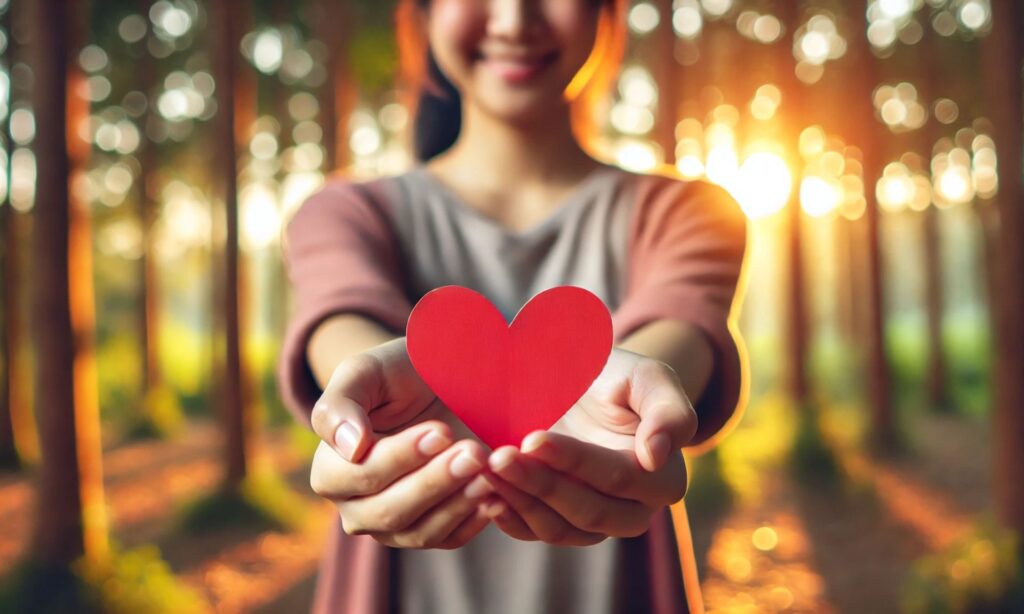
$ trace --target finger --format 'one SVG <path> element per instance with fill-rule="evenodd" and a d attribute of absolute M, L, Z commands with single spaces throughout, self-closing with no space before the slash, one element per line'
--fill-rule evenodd
<path fill-rule="evenodd" d="M 471 515 L 467 518 L 444 540 L 437 547 L 441 549 L 454 549 L 463 546 L 481 532 L 489 524 L 490 519 L 484 511 L 478 506 Z"/>
<path fill-rule="evenodd" d="M 384 377 L 382 364 L 379 358 L 363 354 L 344 360 L 335 368 L 327 385 L 311 413 L 311 425 L 318 436 L 333 446 L 344 459 L 355 462 L 359 460 L 372 443 L 372 432 L 368 412 L 380 402 L 379 395 Z"/>
<path fill-rule="evenodd" d="M 486 462 L 486 456 L 478 441 L 463 441 L 452 446 L 426 463 L 423 467 L 400 478 L 378 493 L 369 496 L 350 499 L 341 504 L 343 524 L 349 533 L 382 532 L 394 533 L 405 530 L 430 509 L 460 488 L 481 471 Z"/>
<path fill-rule="evenodd" d="M 574 526 L 544 502 L 509 483 L 503 475 L 512 465 L 512 458 L 519 453 L 515 447 L 507 446 L 492 454 L 489 460 L 489 467 L 497 479 L 492 480 L 495 490 L 509 506 L 513 510 L 520 516 L 532 533 L 546 543 L 561 545 L 590 545 L 603 540 L 605 536 L 584 531 Z"/>
<path fill-rule="evenodd" d="M 494 491 L 488 479 L 478 475 L 461 491 L 447 498 L 425 513 L 404 531 L 394 534 L 393 540 L 397 547 L 412 548 L 436 548 L 451 535 L 455 529 L 472 516 L 476 515 L 481 499 Z"/>
<path fill-rule="evenodd" d="M 505 533 L 513 538 L 525 541 L 538 541 L 538 537 L 527 525 L 523 519 L 504 501 L 497 497 L 480 505 L 480 511 Z"/>
<path fill-rule="evenodd" d="M 553 469 L 579 480 L 596 490 L 610 496 L 637 501 L 650 505 L 668 505 L 682 498 L 686 488 L 686 468 L 681 454 L 674 455 L 662 469 L 652 473 L 643 468 L 633 452 L 628 450 L 612 450 L 567 436 L 547 431 L 536 431 L 523 439 L 522 450 L 526 456 L 542 461 Z"/>
<path fill-rule="evenodd" d="M 502 479 L 542 502 L 559 514 L 575 528 L 591 533 L 621 537 L 632 537 L 642 534 L 647 528 L 653 511 L 651 507 L 636 501 L 617 498 L 599 492 L 587 485 L 568 478 L 563 474 L 550 468 L 542 462 L 520 453 L 510 454 L 505 466 L 497 472 Z"/>
<path fill-rule="evenodd" d="M 655 471 L 667 462 L 673 451 L 678 451 L 693 438 L 697 430 L 697 418 L 696 413 L 682 388 L 675 372 L 666 364 L 653 360 L 646 360 L 636 366 L 632 374 L 629 403 L 641 418 L 636 434 L 636 456 L 647 471 Z"/>
<path fill-rule="evenodd" d="M 434 457 L 452 445 L 451 429 L 444 423 L 437 421 L 428 421 L 380 439 L 369 451 L 361 463 L 351 463 L 341 458 L 331 450 L 325 448 L 326 441 L 317 449 L 311 473 L 311 488 L 319 495 L 337 502 L 343 501 L 353 497 L 369 495 L 380 492 L 400 478 L 421 467 Z"/>

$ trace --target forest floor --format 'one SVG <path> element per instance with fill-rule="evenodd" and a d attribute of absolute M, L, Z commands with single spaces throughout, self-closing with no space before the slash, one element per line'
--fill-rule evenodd
<path fill-rule="evenodd" d="M 707 612 L 779 611 L 802 612 L 894 612 L 912 560 L 941 548 L 967 530 L 977 513 L 987 510 L 991 498 L 987 424 L 965 418 L 930 416 L 916 419 L 914 454 L 882 462 L 850 447 L 840 453 L 841 463 L 854 480 L 870 486 L 871 495 L 839 494 L 798 482 L 779 466 L 764 464 L 745 479 L 756 484 L 756 495 L 740 497 L 725 509 L 691 509 L 690 519 Z M 310 505 L 310 519 L 302 531 L 282 532 L 240 528 L 201 535 L 186 534 L 174 524 L 185 504 L 215 487 L 220 476 L 218 434 L 211 424 L 193 424 L 186 433 L 169 441 L 140 441 L 116 447 L 104 453 L 105 488 L 112 536 L 126 548 L 154 542 L 177 575 L 198 590 L 218 612 L 301 612 L 309 609 L 319 556 L 329 525 L 335 517 L 330 505 L 318 499 L 308 487 L 308 462 L 293 450 L 284 431 L 262 437 L 262 455 Z M 32 482 L 22 475 L 0 473 L 0 578 L 26 551 L 34 512 Z"/>

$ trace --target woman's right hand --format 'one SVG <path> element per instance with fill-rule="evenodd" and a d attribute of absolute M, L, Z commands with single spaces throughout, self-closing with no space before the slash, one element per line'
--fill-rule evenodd
<path fill-rule="evenodd" d="M 311 414 L 312 428 L 323 439 L 314 456 L 310 484 L 316 493 L 335 502 L 341 516 L 343 529 L 350 535 L 368 534 L 387 546 L 414 548 L 458 548 L 484 529 L 494 509 L 479 505 L 492 491 L 491 483 L 480 474 L 487 462 L 487 450 L 423 383 L 410 363 L 403 337 L 344 360 L 337 366 Z"/>

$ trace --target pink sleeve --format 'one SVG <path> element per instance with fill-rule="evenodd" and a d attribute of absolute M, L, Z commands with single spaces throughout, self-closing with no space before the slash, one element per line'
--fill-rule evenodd
<path fill-rule="evenodd" d="M 694 446 L 707 440 L 722 428 L 736 410 L 741 387 L 741 365 L 736 341 L 728 325 L 729 314 L 739 277 L 746 243 L 746 219 L 735 201 L 725 190 L 707 182 L 685 182 L 659 177 L 647 177 L 640 182 L 629 241 L 628 278 L 626 296 L 613 318 L 617 339 L 621 339 L 645 324 L 660 319 L 678 320 L 693 324 L 706 335 L 713 348 L 714 360 L 713 372 L 706 388 L 695 405 L 699 422 L 697 434 L 688 445 Z"/>
<path fill-rule="evenodd" d="M 396 239 L 380 203 L 374 202 L 362 186 L 338 180 L 329 183 L 301 206 L 287 227 L 284 249 L 285 264 L 294 292 L 294 312 L 283 342 L 278 371 L 279 386 L 285 404 L 299 419 L 308 423 L 311 409 L 322 392 L 311 371 L 306 358 L 306 348 L 312 334 L 320 323 L 332 315 L 344 312 L 359 313 L 374 319 L 397 333 L 404 330 L 411 307 L 403 289 Z"/>

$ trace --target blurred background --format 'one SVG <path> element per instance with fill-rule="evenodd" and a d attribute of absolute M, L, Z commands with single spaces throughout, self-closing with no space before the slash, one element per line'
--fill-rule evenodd
<path fill-rule="evenodd" d="M 629 40 L 620 73 L 589 121 L 586 146 L 598 156 L 628 169 L 713 181 L 731 190 L 750 219 L 750 250 L 735 324 L 745 337 L 751 380 L 742 420 L 715 448 L 690 453 L 691 483 L 686 502 L 708 612 L 1010 612 L 1024 609 L 1019 532 L 1024 528 L 1024 217 L 1021 84 L 1024 8 L 1013 0 L 633 0 L 627 9 Z M 289 310 L 279 237 L 292 212 L 332 174 L 363 179 L 410 168 L 411 95 L 399 76 L 392 0 L 0 0 L 0 234 L 2 314 L 0 365 L 0 611 L 293 612 L 308 610 L 320 550 L 335 511 L 308 489 L 308 465 L 317 440 L 286 415 L 277 394 L 273 368 Z"/>

